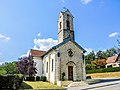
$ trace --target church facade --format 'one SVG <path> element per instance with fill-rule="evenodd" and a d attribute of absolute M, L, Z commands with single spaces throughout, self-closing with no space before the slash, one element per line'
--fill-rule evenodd
<path fill-rule="evenodd" d="M 70 11 L 68 9 L 65 11 L 61 11 L 58 18 L 58 45 L 57 45 L 53 47 L 49 50 L 47 52 L 38 50 L 35 50 L 31 49 L 30 54 L 32 57 L 33 55 L 33 60 L 35 61 L 37 65 L 36 64 L 37 71 L 38 69 L 36 76 L 45 76 L 47 77 L 47 81 L 49 81 L 55 84 L 56 83 L 62 80 L 62 76 L 63 72 L 65 74 L 64 79 L 68 81 L 76 81 L 85 80 L 86 78 L 85 64 L 84 57 L 85 50 L 78 44 L 75 42 L 74 33 L 73 18 L 74 18 Z"/>

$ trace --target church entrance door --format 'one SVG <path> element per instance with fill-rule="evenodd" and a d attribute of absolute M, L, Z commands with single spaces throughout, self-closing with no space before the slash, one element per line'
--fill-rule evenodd
<path fill-rule="evenodd" d="M 73 80 L 73 66 L 68 66 L 68 80 Z"/>

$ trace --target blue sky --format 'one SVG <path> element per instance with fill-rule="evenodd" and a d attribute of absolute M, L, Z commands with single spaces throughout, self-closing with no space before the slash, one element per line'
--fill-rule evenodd
<path fill-rule="evenodd" d="M 117 44 L 116 40 L 120 34 L 120 0 L 51 0 L 53 1 L 45 0 L 0 0 L 0 63 L 4 62 L 17 60 L 18 58 L 19 57 L 27 53 L 29 49 L 33 49 L 31 48 L 37 49 L 46 50 L 50 48 L 52 46 L 56 44 L 57 40 L 57 21 L 59 13 L 63 8 L 64 7 L 68 8 L 71 12 L 75 18 L 74 19 L 75 40 L 78 43 L 84 48 L 88 51 L 95 50 L 95 51 L 108 49 L 112 47 Z"/>

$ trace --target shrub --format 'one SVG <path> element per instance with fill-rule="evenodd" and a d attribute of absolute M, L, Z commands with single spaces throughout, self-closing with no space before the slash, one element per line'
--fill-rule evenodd
<path fill-rule="evenodd" d="M 66 80 L 64 79 L 65 73 L 63 71 L 62 76 L 62 81 Z"/>
<path fill-rule="evenodd" d="M 40 76 L 36 76 L 36 81 L 40 81 Z"/>
<path fill-rule="evenodd" d="M 89 74 L 94 73 L 98 73 L 111 72 L 116 72 L 120 71 L 120 67 L 116 67 L 112 68 L 113 67 L 109 68 L 103 68 L 92 70 L 87 70 L 86 73 Z"/>
<path fill-rule="evenodd" d="M 86 70 L 93 70 L 97 68 L 98 67 L 94 64 L 86 64 Z"/>
<path fill-rule="evenodd" d="M 0 69 L 0 75 L 5 75 L 7 73 L 4 69 Z"/>
<path fill-rule="evenodd" d="M 47 76 L 41 76 L 41 81 L 45 81 L 44 82 L 47 80 L 46 77 Z"/>
<path fill-rule="evenodd" d="M 86 76 L 86 79 L 91 79 L 91 76 Z"/>
<path fill-rule="evenodd" d="M 8 90 L 9 88 L 10 90 L 13 89 L 19 89 L 21 84 L 22 84 L 23 79 L 23 75 L 21 78 L 19 75 L 10 75 L 2 76 L 1 74 L 0 79 L 0 83 L 1 81 L 0 85 L 0 89 L 3 89 L 1 90 L 6 89 Z"/>
<path fill-rule="evenodd" d="M 31 77 L 26 77 L 25 81 L 35 81 L 35 77 L 33 76 Z"/>

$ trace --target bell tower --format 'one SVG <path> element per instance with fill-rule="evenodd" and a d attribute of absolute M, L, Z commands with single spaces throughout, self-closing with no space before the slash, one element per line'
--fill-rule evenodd
<path fill-rule="evenodd" d="M 58 44 L 62 42 L 67 39 L 71 39 L 74 40 L 74 31 L 73 22 L 73 18 L 74 18 L 68 9 L 64 10 L 66 11 L 61 11 L 58 18 Z"/>

